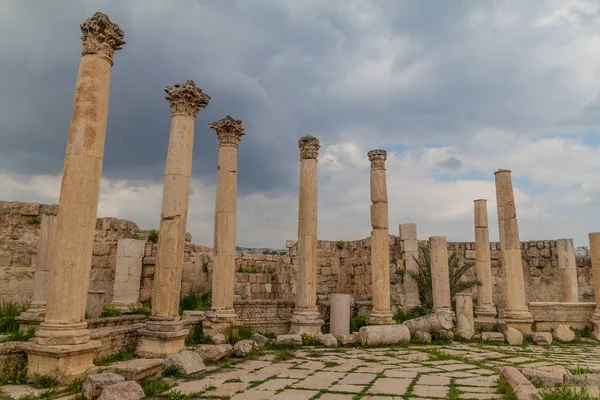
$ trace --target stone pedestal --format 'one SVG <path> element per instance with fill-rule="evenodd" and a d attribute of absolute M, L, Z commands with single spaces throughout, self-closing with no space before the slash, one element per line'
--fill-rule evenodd
<path fill-rule="evenodd" d="M 495 172 L 499 233 L 502 258 L 502 264 L 505 270 L 507 293 L 507 305 L 503 315 L 507 328 L 514 328 L 525 334 L 531 333 L 531 326 L 533 322 L 533 318 L 527 307 L 524 283 L 523 268 L 517 218 L 510 170 L 500 170 Z"/>
<path fill-rule="evenodd" d="M 212 308 L 217 318 L 209 329 L 214 332 L 218 330 L 222 334 L 237 318 L 233 307 L 235 272 L 236 222 L 237 174 L 237 153 L 240 139 L 244 134 L 244 127 L 241 121 L 227 116 L 220 120 L 209 124 L 210 128 L 216 131 L 219 143 L 214 232 L 214 248 L 212 290 Z"/>
<path fill-rule="evenodd" d="M 415 223 L 399 224 L 399 237 L 401 248 L 401 256 L 405 266 L 405 272 L 403 278 L 403 284 L 405 296 L 405 301 L 404 308 L 411 309 L 421 306 L 417 281 L 413 278 L 412 274 L 418 274 L 419 270 L 417 262 L 419 256 L 418 249 L 417 228 Z"/>
<path fill-rule="evenodd" d="M 346 335 L 350 333 L 350 322 L 351 312 L 352 296 L 348 294 L 329 294 L 330 306 L 330 333 L 335 336 L 342 335 Z"/>
<path fill-rule="evenodd" d="M 62 380 L 74 379 L 92 366 L 93 352 L 101 343 L 91 341 L 84 317 L 92 259 L 106 129 L 111 70 L 114 52 L 124 44 L 123 32 L 101 12 L 81 23 L 83 49 L 76 86 L 62 179 L 56 229 L 52 246 L 50 271 L 51 275 L 46 294 L 47 305 L 45 319 L 36 333 L 36 343 L 28 343 L 28 375 L 50 375 Z"/>
<path fill-rule="evenodd" d="M 574 247 L 572 239 L 558 239 L 556 243 L 558 262 L 561 279 L 561 284 L 562 302 L 579 302 L 578 286 L 576 260 Z"/>
<path fill-rule="evenodd" d="M 95 319 L 99 317 L 103 310 L 104 302 L 106 291 L 97 291 L 89 290 L 86 303 L 86 309 L 85 313 L 88 319 Z"/>
<path fill-rule="evenodd" d="M 594 292 L 596 299 L 596 309 L 591 320 L 594 330 L 594 337 L 598 340 L 600 340 L 600 232 L 593 233 L 589 233 L 589 241 L 590 255 L 592 267 L 592 272 L 594 287 Z"/>
<path fill-rule="evenodd" d="M 145 246 L 145 241 L 133 239 L 120 239 L 117 243 L 117 256 L 113 297 L 111 305 L 123 313 L 127 313 L 142 306 L 139 300 L 140 286 L 141 282 L 142 262 L 144 256 Z"/>
<path fill-rule="evenodd" d="M 456 307 L 457 334 L 463 339 L 468 340 L 472 338 L 475 332 L 474 327 L 473 309 L 472 294 L 470 293 L 462 292 L 455 295 Z"/>
<path fill-rule="evenodd" d="M 446 238 L 442 236 L 434 236 L 429 238 L 431 269 L 432 290 L 433 300 L 433 306 L 434 312 L 442 310 L 446 310 L 451 312 L 451 299 L 449 277 L 448 255 Z"/>
<path fill-rule="evenodd" d="M 298 257 L 298 272 L 296 305 L 292 315 L 290 333 L 294 334 L 307 333 L 314 335 L 321 333 L 321 327 L 324 322 L 321 318 L 317 306 L 316 286 L 317 282 L 317 236 L 318 216 L 317 177 L 317 159 L 320 146 L 318 138 L 306 136 L 299 139 L 300 159 L 300 177 L 298 231 L 298 243 L 297 247 Z"/>
<path fill-rule="evenodd" d="M 185 237 L 190 185 L 195 118 L 200 109 L 208 105 L 210 98 L 190 80 L 185 83 L 166 87 L 167 99 L 170 103 L 172 119 L 165 172 L 161 215 L 152 298 L 152 311 L 145 328 L 140 330 L 140 338 L 136 352 L 138 356 L 152 358 L 164 358 L 181 350 L 184 346 L 184 339 L 187 333 L 182 324 L 178 312 L 183 264 Z"/>
<path fill-rule="evenodd" d="M 475 311 L 479 322 L 494 322 L 497 314 L 496 306 L 493 302 L 491 260 L 488 224 L 487 202 L 485 199 L 474 200 L 474 221 L 475 229 L 476 259 L 475 266 L 477 278 L 482 283 L 478 288 L 478 295 L 477 304 Z"/>
<path fill-rule="evenodd" d="M 371 218 L 372 231 L 371 236 L 371 264 L 373 309 L 369 318 L 370 324 L 383 325 L 394 323 L 390 305 L 390 270 L 389 247 L 388 212 L 387 186 L 385 164 L 388 153 L 384 150 L 373 150 L 367 153 L 371 163 L 370 178 Z"/>

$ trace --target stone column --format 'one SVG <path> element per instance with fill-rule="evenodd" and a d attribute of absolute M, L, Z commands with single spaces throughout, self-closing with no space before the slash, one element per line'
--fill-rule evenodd
<path fill-rule="evenodd" d="M 561 282 L 562 302 L 579 302 L 577 273 L 576 260 L 574 247 L 572 239 L 558 239 L 556 242 L 559 269 L 561 277 Z"/>
<path fill-rule="evenodd" d="M 298 143 L 300 151 L 300 177 L 299 200 L 298 231 L 298 242 L 297 246 L 298 258 L 298 271 L 296 305 L 291 318 L 291 334 L 307 333 L 315 335 L 321 333 L 321 327 L 324 322 L 321 318 L 317 308 L 316 286 L 317 282 L 317 230 L 318 221 L 317 170 L 317 159 L 320 146 L 318 139 L 309 135 L 301 138 Z"/>
<path fill-rule="evenodd" d="M 389 252 L 388 209 L 385 162 L 387 158 L 387 152 L 383 150 L 373 150 L 367 153 L 371 164 L 370 176 L 371 218 L 372 231 L 371 236 L 371 263 L 373 308 L 368 320 L 373 324 L 382 325 L 394 323 L 390 305 L 390 267 Z"/>
<path fill-rule="evenodd" d="M 196 87 L 193 81 L 189 80 L 185 83 L 166 87 L 167 99 L 170 103 L 172 118 L 164 181 L 162 204 L 155 272 L 152 293 L 152 310 L 151 315 L 144 328 L 140 330 L 140 338 L 136 352 L 138 356 L 150 358 L 160 358 L 179 352 L 184 346 L 184 340 L 188 332 L 183 326 L 178 313 L 183 265 L 184 248 L 190 186 L 195 118 L 200 109 L 208 105 L 210 97 L 203 93 L 201 89 Z"/>
<path fill-rule="evenodd" d="M 522 259 L 516 211 L 510 170 L 497 170 L 495 174 L 496 190 L 500 244 L 502 257 L 502 264 L 505 270 L 507 291 L 507 305 L 503 315 L 508 328 L 514 328 L 523 333 L 531 333 L 531 326 L 533 319 L 526 302 Z"/>
<path fill-rule="evenodd" d="M 115 276 L 113 295 L 111 306 L 118 308 L 123 313 L 127 313 L 142 306 L 139 300 L 140 286 L 141 282 L 142 262 L 145 250 L 145 241 L 133 239 L 120 239 L 117 243 L 117 254 Z"/>
<path fill-rule="evenodd" d="M 419 270 L 417 262 L 419 256 L 418 251 L 417 228 L 415 223 L 399 224 L 399 237 L 401 245 L 402 258 L 404 262 L 405 269 L 405 273 L 403 277 L 403 284 L 405 296 L 405 302 L 404 307 L 407 309 L 412 309 L 420 306 L 421 304 L 419 294 L 419 290 L 417 282 L 410 273 L 418 274 Z"/>
<path fill-rule="evenodd" d="M 330 333 L 337 337 L 337 336 L 350 334 L 350 322 L 351 310 L 352 296 L 348 294 L 329 294 L 330 306 Z"/>
<path fill-rule="evenodd" d="M 435 236 L 429 238 L 432 289 L 433 305 L 434 311 L 446 310 L 451 312 L 451 298 L 449 278 L 448 252 L 446 238 L 442 236 Z"/>
<path fill-rule="evenodd" d="M 479 321 L 494 321 L 497 313 L 496 308 L 493 302 L 492 276 L 490 248 L 488 224 L 487 201 L 483 199 L 474 200 L 474 214 L 476 257 L 475 267 L 477 277 L 481 284 L 478 288 L 478 297 L 475 312 Z"/>
<path fill-rule="evenodd" d="M 594 330 L 593 334 L 596 339 L 600 341 L 600 232 L 596 232 L 592 233 L 589 233 L 589 243 L 593 282 L 594 286 L 594 292 L 596 304 L 596 309 L 591 320 Z"/>
<path fill-rule="evenodd" d="M 92 341 L 84 318 L 91 266 L 103 159 L 110 84 L 110 74 L 115 50 L 119 50 L 124 43 L 123 31 L 103 13 L 97 13 L 81 23 L 83 46 L 75 92 L 62 178 L 56 229 L 53 245 L 50 270 L 51 275 L 46 296 L 47 305 L 45 319 L 36 333 L 36 342 L 28 342 L 25 348 L 28 355 L 28 375 L 49 375 L 66 382 L 81 376 L 91 367 L 94 351 L 102 344 L 98 341 Z"/>
<path fill-rule="evenodd" d="M 473 305 L 472 298 L 472 294 L 467 292 L 460 292 L 455 295 L 456 307 L 457 333 L 462 340 L 469 340 L 473 337 L 474 333 Z"/>
<path fill-rule="evenodd" d="M 36 325 L 43 321 L 46 309 L 46 293 L 50 276 L 50 260 L 51 256 L 53 239 L 55 235 L 57 223 L 57 216 L 45 215 L 41 217 L 40 232 L 38 240 L 36 260 L 36 267 L 34 277 L 34 289 L 31 303 L 29 309 L 21 314 L 18 318 L 20 326 L 27 325 L 27 326 Z"/>
<path fill-rule="evenodd" d="M 234 323 L 237 317 L 233 307 L 234 297 L 236 242 L 236 209 L 237 187 L 237 155 L 239 142 L 244 133 L 244 127 L 241 121 L 227 116 L 220 120 L 209 124 L 210 128 L 216 131 L 218 138 L 218 162 L 214 233 L 214 250 L 212 288 L 212 309 L 215 313 L 215 320 L 204 324 L 206 334 L 224 333 L 227 327 Z"/>

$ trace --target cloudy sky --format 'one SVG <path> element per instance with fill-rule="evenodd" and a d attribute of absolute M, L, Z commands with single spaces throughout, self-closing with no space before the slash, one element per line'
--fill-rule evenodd
<path fill-rule="evenodd" d="M 309 133 L 322 141 L 319 162 L 319 230 L 321 239 L 360 239 L 369 235 L 369 149 L 386 148 L 390 231 L 396 235 L 399 223 L 416 222 L 420 239 L 442 234 L 455 241 L 473 241 L 473 199 L 488 198 L 491 239 L 498 239 L 493 171 L 502 168 L 512 170 L 522 240 L 574 238 L 576 245 L 587 245 L 587 233 L 600 230 L 600 2 L 580 0 L 546 1 L 326 0 L 191 0 L 65 1 L 0 0 L 0 199 L 57 203 L 81 46 L 79 23 L 97 11 L 104 12 L 124 30 L 127 44 L 114 57 L 99 215 L 132 219 L 142 228 L 158 228 L 170 117 L 163 86 L 192 80 L 213 98 L 196 119 L 194 157 L 188 228 L 197 244 L 212 244 L 218 138 L 207 124 L 228 114 L 242 120 L 247 129 L 239 147 L 238 246 L 279 247 L 296 236 L 299 169 L 298 138 Z"/>

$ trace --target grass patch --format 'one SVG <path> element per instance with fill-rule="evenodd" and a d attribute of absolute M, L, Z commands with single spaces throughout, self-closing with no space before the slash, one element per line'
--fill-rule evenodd
<path fill-rule="evenodd" d="M 23 312 L 27 310 L 29 306 L 29 302 L 8 302 L 2 301 L 0 304 L 0 334 L 8 334 L 20 331 L 19 330 L 19 324 L 16 320 L 16 317 L 20 315 L 22 311 Z"/>
<path fill-rule="evenodd" d="M 158 380 L 152 380 L 142 384 L 142 388 L 146 396 L 151 396 L 158 395 L 168 390 L 171 386 Z"/>
<path fill-rule="evenodd" d="M 26 361 L 18 363 L 14 368 L 7 369 L 0 377 L 0 386 L 12 384 L 16 385 L 25 384 L 27 381 L 27 365 Z"/>
<path fill-rule="evenodd" d="M 9 342 L 18 341 L 23 342 L 27 341 L 35 336 L 35 329 L 34 327 L 30 327 L 26 332 L 18 331 L 10 333 L 6 336 L 8 336 L 7 341 Z"/>
<path fill-rule="evenodd" d="M 196 311 L 203 311 L 210 310 L 212 306 L 212 298 L 211 293 L 201 293 L 197 291 L 193 290 L 184 295 L 181 299 L 179 305 L 179 314 L 183 316 L 183 311 L 189 310 Z"/>
<path fill-rule="evenodd" d="M 227 342 L 233 345 L 241 340 L 245 340 L 250 339 L 253 333 L 252 327 L 242 326 L 231 326 L 226 331 L 225 335 Z"/>
<path fill-rule="evenodd" d="M 395 320 L 397 324 L 401 324 L 405 321 L 409 320 L 430 314 L 431 310 L 421 306 L 406 310 L 398 310 L 394 316 L 394 320 Z"/>
<path fill-rule="evenodd" d="M 36 225 L 40 224 L 40 218 L 35 216 L 32 216 L 28 218 L 28 224 L 32 225 Z"/>
<path fill-rule="evenodd" d="M 258 273 L 256 266 L 246 267 L 245 268 L 241 266 L 240 266 L 237 271 L 239 273 L 243 273 L 254 274 Z"/>
<path fill-rule="evenodd" d="M 281 349 L 276 352 L 275 357 L 276 360 L 281 361 L 289 360 L 295 358 L 294 352 L 288 349 Z"/>
<path fill-rule="evenodd" d="M 302 341 L 302 345 L 305 346 L 317 346 L 321 345 L 321 344 L 318 340 L 308 333 L 307 334 L 306 332 L 301 334 Z"/>
<path fill-rule="evenodd" d="M 93 362 L 95 366 L 105 366 L 117 362 L 130 360 L 134 358 L 134 349 L 126 349 L 122 351 L 122 352 L 104 357 L 95 358 Z"/>
<path fill-rule="evenodd" d="M 56 379 L 50 376 L 42 375 L 34 375 L 29 379 L 29 383 L 35 388 L 40 389 L 51 388 L 56 387 L 57 383 Z"/>
<path fill-rule="evenodd" d="M 563 385 L 547 390 L 543 390 L 540 394 L 544 400 L 593 400 L 589 393 L 585 387 L 579 388 L 574 388 Z"/>
<path fill-rule="evenodd" d="M 574 375 L 581 375 L 588 374 L 590 373 L 590 369 L 588 367 L 584 366 L 580 366 L 578 362 L 577 368 L 571 369 L 570 370 L 573 374 Z"/>
<path fill-rule="evenodd" d="M 162 375 L 163 377 L 182 378 L 185 376 L 182 371 L 180 367 L 176 365 L 170 365 L 163 368 Z"/>
<path fill-rule="evenodd" d="M 518 400 L 516 395 L 513 390 L 510 386 L 505 380 L 501 379 L 498 383 L 498 387 L 497 392 L 499 394 L 504 394 L 503 399 L 506 400 Z"/>
<path fill-rule="evenodd" d="M 99 318 L 116 317 L 121 316 L 121 312 L 118 308 L 111 306 L 106 306 L 106 304 L 103 308 L 102 312 L 100 313 Z"/>
<path fill-rule="evenodd" d="M 341 365 L 340 363 L 333 361 L 329 361 L 325 362 L 325 368 L 330 368 L 335 367 Z"/>
<path fill-rule="evenodd" d="M 203 326 L 201 321 L 200 323 L 196 324 L 193 329 L 192 334 L 185 338 L 185 346 L 195 346 L 201 344 L 213 344 L 213 341 L 211 337 L 204 334 L 203 331 Z"/>
<path fill-rule="evenodd" d="M 131 314 L 135 314 L 149 316 L 151 315 L 151 308 L 143 306 L 142 307 L 138 307 L 130 311 Z"/>
<path fill-rule="evenodd" d="M 361 327 L 369 325 L 366 317 L 358 316 L 360 317 L 352 317 L 350 321 L 350 331 L 351 333 L 358 332 Z"/>

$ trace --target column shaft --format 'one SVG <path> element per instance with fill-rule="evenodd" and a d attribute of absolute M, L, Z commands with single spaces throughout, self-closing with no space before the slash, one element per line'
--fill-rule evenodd
<path fill-rule="evenodd" d="M 33 297 L 31 303 L 31 307 L 45 309 L 46 307 L 46 293 L 50 276 L 50 272 L 51 258 L 53 246 L 52 245 L 57 223 L 57 216 L 45 215 L 41 218 L 39 242 L 38 241 L 36 260 L 36 269 L 34 277 L 34 288 Z"/>
<path fill-rule="evenodd" d="M 493 300 L 493 292 L 490 248 L 488 224 L 487 204 L 486 200 L 481 199 L 474 201 L 474 215 L 475 231 L 476 253 L 476 261 L 475 265 L 477 277 L 481 284 L 478 288 L 478 292 L 477 305 L 475 309 L 478 319 L 494 319 L 497 313 Z"/>
<path fill-rule="evenodd" d="M 399 238 L 401 242 L 402 252 L 402 257 L 404 262 L 405 270 L 403 278 L 403 284 L 405 296 L 405 302 L 404 306 L 408 309 L 412 309 L 421 305 L 419 294 L 418 282 L 413 278 L 412 274 L 418 274 L 419 270 L 417 262 L 419 254 L 418 253 L 418 245 L 416 223 L 399 224 Z"/>
<path fill-rule="evenodd" d="M 561 301 L 566 302 L 578 302 L 579 300 L 576 262 L 575 251 L 572 239 L 558 239 L 556 242 L 558 261 L 561 278 L 561 287 L 562 297 Z"/>
<path fill-rule="evenodd" d="M 593 315 L 592 320 L 594 331 L 594 337 L 598 340 L 600 340 L 600 232 L 595 232 L 593 233 L 589 233 L 589 244 L 594 290 L 596 305 L 596 309 Z"/>
<path fill-rule="evenodd" d="M 435 236 L 429 238 L 430 253 L 433 306 L 434 311 L 438 311 L 443 309 L 447 310 L 451 310 L 451 298 L 449 278 L 449 274 L 448 255 L 446 238 L 442 236 Z"/>

